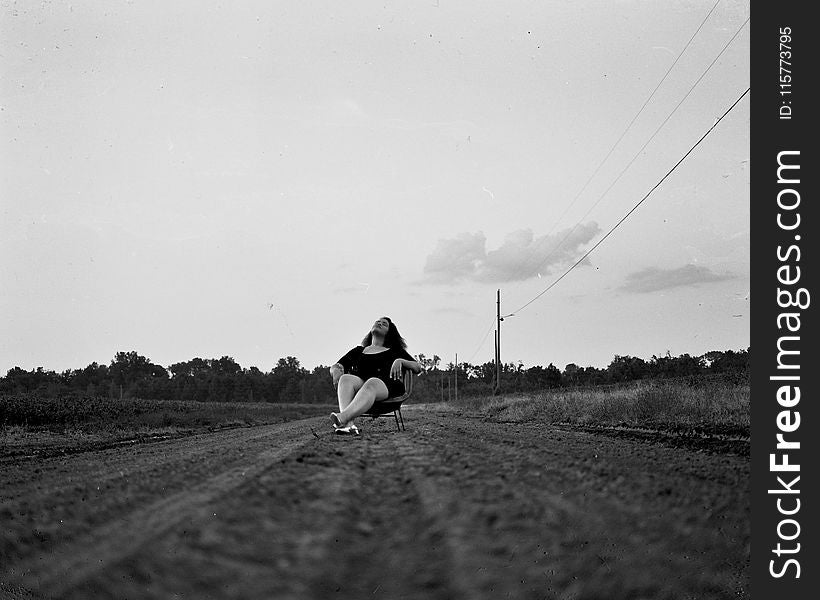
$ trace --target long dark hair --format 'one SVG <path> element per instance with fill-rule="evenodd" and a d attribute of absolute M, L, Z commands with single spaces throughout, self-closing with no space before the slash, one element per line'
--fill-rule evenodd
<path fill-rule="evenodd" d="M 389 324 L 388 331 L 385 336 L 384 346 L 390 348 L 397 348 L 406 349 L 407 345 L 405 340 L 400 334 L 397 328 L 390 318 L 385 316 L 383 318 L 387 320 Z M 362 341 L 362 345 L 365 347 L 369 346 L 372 342 L 372 331 L 370 331 Z"/>

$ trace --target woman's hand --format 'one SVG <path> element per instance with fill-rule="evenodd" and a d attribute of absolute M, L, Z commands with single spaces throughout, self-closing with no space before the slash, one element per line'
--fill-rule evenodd
<path fill-rule="evenodd" d="M 344 371 L 344 370 L 340 365 L 336 364 L 330 368 L 330 372 L 332 379 L 332 383 L 335 389 L 338 385 L 338 383 Z"/>
<path fill-rule="evenodd" d="M 391 367 L 390 376 L 392 379 L 401 380 L 403 375 L 404 360 L 399 358 L 394 361 Z"/>

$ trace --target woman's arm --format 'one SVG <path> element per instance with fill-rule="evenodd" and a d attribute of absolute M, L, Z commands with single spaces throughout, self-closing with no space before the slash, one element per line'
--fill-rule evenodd
<path fill-rule="evenodd" d="M 414 360 L 401 359 L 404 368 L 410 370 L 415 374 L 419 374 L 422 370 L 421 364 Z"/>
<path fill-rule="evenodd" d="M 412 371 L 413 373 L 418 374 L 423 370 L 422 366 L 404 349 L 403 351 L 399 353 L 402 357 L 404 369 L 405 368 Z"/>
<path fill-rule="evenodd" d="M 391 366 L 390 376 L 394 379 L 402 379 L 403 375 L 403 369 L 409 370 L 416 374 L 420 373 L 422 369 L 420 364 L 414 360 L 410 360 L 401 358 L 396 358 Z"/>
<path fill-rule="evenodd" d="M 329 368 L 330 374 L 332 378 L 333 385 L 336 386 L 342 374 L 344 374 L 344 368 L 339 362 Z"/>

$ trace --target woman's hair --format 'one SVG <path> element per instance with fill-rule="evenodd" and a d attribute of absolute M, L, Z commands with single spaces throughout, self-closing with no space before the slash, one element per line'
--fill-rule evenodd
<path fill-rule="evenodd" d="M 384 345 L 389 348 L 397 348 L 406 349 L 407 345 L 406 342 L 400 334 L 397 328 L 390 318 L 385 316 L 383 318 L 387 320 L 389 324 L 388 331 L 385 336 Z M 361 344 L 366 347 L 372 343 L 372 331 L 366 335 Z"/>

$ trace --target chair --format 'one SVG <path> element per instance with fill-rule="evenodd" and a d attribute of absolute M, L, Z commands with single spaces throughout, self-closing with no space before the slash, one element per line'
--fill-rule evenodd
<path fill-rule="evenodd" d="M 375 402 L 371 408 L 361 416 L 368 416 L 374 419 L 384 416 L 387 417 L 392 413 L 395 419 L 398 431 L 405 431 L 401 410 L 402 403 L 408 399 L 412 394 L 415 375 L 412 371 L 405 369 L 403 375 L 403 380 L 405 389 L 405 393 L 401 396 Z"/>

